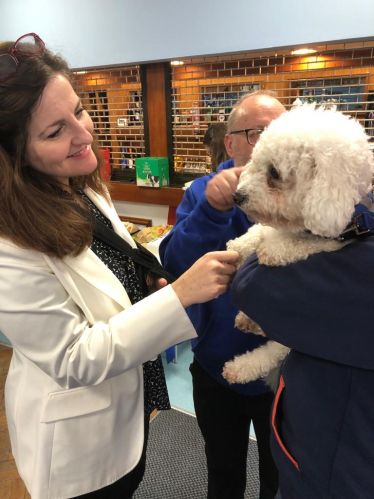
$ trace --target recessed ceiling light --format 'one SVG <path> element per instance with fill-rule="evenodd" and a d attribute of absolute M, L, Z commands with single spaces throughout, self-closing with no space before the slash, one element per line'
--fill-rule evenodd
<path fill-rule="evenodd" d="M 183 65 L 184 63 L 184 61 L 176 60 L 172 61 L 171 60 L 171 65 L 176 66 Z"/>
<path fill-rule="evenodd" d="M 293 55 L 304 55 L 314 53 L 318 51 L 314 49 L 304 48 L 303 48 L 301 49 L 294 50 L 290 53 Z"/>

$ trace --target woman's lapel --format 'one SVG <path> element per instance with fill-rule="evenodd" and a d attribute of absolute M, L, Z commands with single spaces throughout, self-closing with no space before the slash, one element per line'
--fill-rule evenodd
<path fill-rule="evenodd" d="M 123 308 L 128 308 L 131 304 L 130 300 L 122 284 L 106 266 L 95 254 L 91 249 L 87 249 L 75 258 L 65 258 L 63 261 L 68 268 L 79 276 L 90 285 L 94 287 L 114 300 Z M 76 283 L 74 276 L 70 271 L 71 276 Z"/>
<path fill-rule="evenodd" d="M 124 308 L 126 308 L 132 304 L 122 284 L 106 266 L 95 254 L 90 248 L 74 258 L 65 258 L 64 263 L 72 270 L 90 284 L 109 296 Z M 116 233 L 128 242 L 133 247 L 137 246 L 119 218 L 113 206 L 108 204 L 103 198 L 90 189 L 85 189 L 84 192 L 99 209 L 111 222 Z"/>
<path fill-rule="evenodd" d="M 97 194 L 92 190 L 88 188 L 84 189 L 84 191 L 87 196 L 98 208 L 111 222 L 115 232 L 119 235 L 134 248 L 136 247 L 136 244 L 126 228 L 125 228 L 116 211 L 112 203 L 109 205 L 103 197 Z"/>

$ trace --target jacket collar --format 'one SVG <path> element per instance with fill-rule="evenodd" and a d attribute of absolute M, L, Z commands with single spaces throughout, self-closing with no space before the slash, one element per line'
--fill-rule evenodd
<path fill-rule="evenodd" d="M 122 308 L 126 308 L 132 304 L 122 284 L 91 249 L 87 249 L 76 257 L 67 257 L 60 261 L 56 259 L 50 260 L 53 266 L 61 271 L 64 264 L 71 270 L 69 272 L 74 281 L 74 276 L 72 272 L 76 274 L 88 283 L 107 295 L 121 305 Z M 90 189 L 85 189 L 84 192 L 89 198 L 111 222 L 116 233 L 128 242 L 132 247 L 136 247 L 136 244 L 119 218 L 112 203 L 108 204 L 104 198 Z"/>
<path fill-rule="evenodd" d="M 83 190 L 87 196 L 97 207 L 111 222 L 115 232 L 128 242 L 132 247 L 136 248 L 136 244 L 126 228 L 125 228 L 116 211 L 112 203 L 108 204 L 108 203 L 104 198 L 93 191 L 92 189 L 87 188 Z"/>

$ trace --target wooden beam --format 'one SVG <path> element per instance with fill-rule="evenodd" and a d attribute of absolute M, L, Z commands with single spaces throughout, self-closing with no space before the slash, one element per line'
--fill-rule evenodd
<path fill-rule="evenodd" d="M 138 203 L 170 206 L 177 207 L 183 198 L 184 191 L 183 189 L 174 187 L 150 188 L 146 187 L 140 187 L 133 184 L 129 184 L 118 182 L 112 182 L 111 184 L 110 192 L 112 200 L 132 202 Z"/>
<path fill-rule="evenodd" d="M 168 157 L 167 130 L 166 105 L 165 84 L 165 67 L 164 63 L 157 63 L 153 64 L 147 64 L 146 69 L 147 99 L 150 157 Z"/>

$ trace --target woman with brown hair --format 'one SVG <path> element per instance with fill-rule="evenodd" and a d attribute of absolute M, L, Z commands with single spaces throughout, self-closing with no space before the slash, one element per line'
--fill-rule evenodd
<path fill-rule="evenodd" d="M 211 160 L 211 169 L 214 173 L 216 171 L 218 166 L 229 159 L 226 149 L 224 141 L 225 136 L 227 132 L 227 127 L 225 123 L 220 122 L 211 124 L 205 134 L 203 139 L 203 143 Z"/>
<path fill-rule="evenodd" d="M 0 328 L 13 344 L 13 354 L 5 389 L 6 411 L 13 452 L 19 472 L 33 499 L 84 497 L 89 498 L 131 498 L 144 474 L 149 415 L 154 408 L 167 410 L 169 403 L 159 353 L 168 347 L 197 335 L 183 308 L 192 304 L 209 300 L 226 291 L 238 256 L 235 252 L 208 253 L 171 285 L 154 273 L 148 273 L 143 283 L 139 279 L 147 270 L 139 264 L 139 251 L 117 216 L 101 174 L 101 160 L 94 139 L 92 122 L 72 86 L 69 70 L 63 59 L 46 50 L 43 41 L 32 32 L 13 42 L 0 43 Z M 144 282 L 153 293 L 146 297 Z"/>

